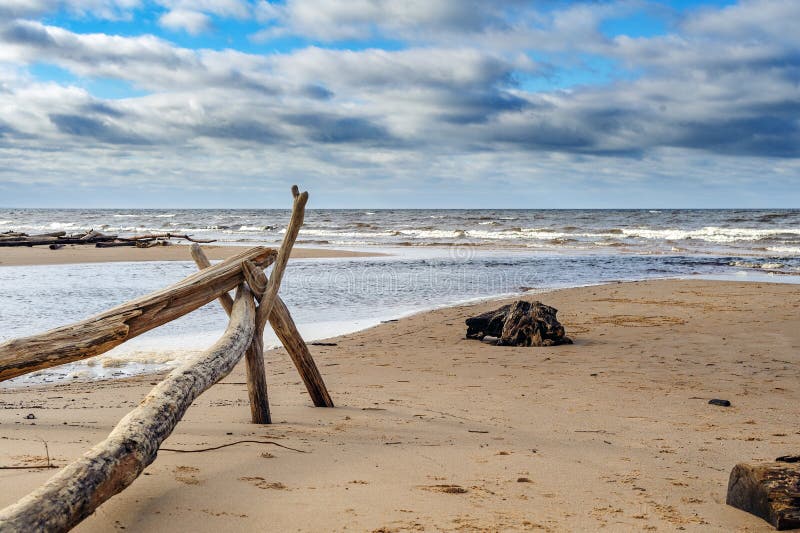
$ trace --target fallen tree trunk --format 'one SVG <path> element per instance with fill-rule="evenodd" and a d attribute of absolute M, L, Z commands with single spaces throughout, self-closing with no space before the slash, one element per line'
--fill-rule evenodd
<path fill-rule="evenodd" d="M 190 312 L 215 299 L 234 288 L 243 281 L 242 262 L 250 260 L 263 267 L 271 264 L 276 255 L 275 250 L 259 247 L 244 251 L 214 266 L 191 275 L 175 285 L 127 303 L 78 323 L 51 330 L 41 334 L 9 341 L 0 345 L 0 382 L 26 373 L 98 355 L 138 335 Z"/>
<path fill-rule="evenodd" d="M 189 359 L 173 371 L 149 393 L 139 406 L 122 419 L 106 439 L 53 477 L 44 485 L 16 503 L 0 511 L 0 528 L 4 531 L 67 531 L 91 514 L 104 502 L 130 485 L 156 458 L 159 446 L 171 433 L 193 401 L 202 393 L 230 372 L 241 358 L 251 341 L 255 328 L 255 305 L 249 289 L 240 285 L 226 331 L 220 340 L 207 351 Z"/>
<path fill-rule="evenodd" d="M 84 239 L 80 237 L 48 237 L 26 237 L 16 238 L 12 240 L 0 240 L 0 247 L 18 247 L 25 246 L 29 247 L 36 246 L 54 244 L 79 244 L 83 245 L 101 242 L 110 242 L 116 240 L 115 236 L 97 236 L 90 239 Z"/>

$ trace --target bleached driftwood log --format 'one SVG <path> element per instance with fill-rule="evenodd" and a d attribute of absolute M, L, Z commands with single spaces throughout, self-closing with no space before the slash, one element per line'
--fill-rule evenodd
<path fill-rule="evenodd" d="M 152 390 L 139 406 L 122 419 L 106 439 L 95 446 L 81 458 L 64 468 L 44 485 L 16 503 L 0 511 L 0 531 L 67 531 L 89 515 L 104 502 L 130 485 L 156 457 L 159 446 L 171 433 L 193 401 L 203 392 L 229 373 L 241 358 L 251 341 L 255 328 L 255 305 L 249 289 L 242 285 L 238 289 L 229 324 L 222 338 L 208 350 L 187 360 Z"/>
<path fill-rule="evenodd" d="M 263 267 L 271 264 L 276 255 L 275 250 L 256 246 L 207 269 L 196 273 L 172 286 L 127 303 L 83 321 L 29 337 L 14 339 L 0 345 L 0 382 L 26 373 L 98 355 L 138 335 L 190 312 L 215 299 L 234 288 L 243 281 L 242 262 L 250 260 Z"/>
<path fill-rule="evenodd" d="M 280 298 L 276 297 L 274 305 L 269 317 L 270 324 L 295 365 L 316 407 L 335 407 L 327 389 L 325 383 L 305 342 L 298 331 L 289 311 L 285 304 Z M 244 267 L 245 279 L 258 300 L 265 292 L 268 281 L 263 271 L 252 262 L 245 262 Z"/>
<path fill-rule="evenodd" d="M 256 323 L 257 333 L 263 331 L 271 313 L 282 279 L 283 274 L 296 238 L 303 223 L 305 206 L 308 200 L 308 192 L 300 192 L 296 185 L 291 188 L 294 199 L 292 215 L 279 251 L 265 291 L 257 311 Z"/>

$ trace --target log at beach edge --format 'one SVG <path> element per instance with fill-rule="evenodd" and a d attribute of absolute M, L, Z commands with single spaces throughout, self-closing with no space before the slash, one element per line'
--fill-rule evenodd
<path fill-rule="evenodd" d="M 252 261 L 264 268 L 274 261 L 277 253 L 274 249 L 256 247 L 244 251 L 209 268 L 198 272 L 169 287 L 124 304 L 83 321 L 51 330 L 40 334 L 8 341 L 0 345 L 0 382 L 23 374 L 91 357 L 105 352 L 134 337 L 186 314 L 230 291 L 244 281 L 242 261 Z"/>
<path fill-rule="evenodd" d="M 221 338 L 208 350 L 190 358 L 172 372 L 150 392 L 138 406 L 120 421 L 106 439 L 55 475 L 44 485 L 15 503 L 0 511 L 0 531 L 67 531 L 89 515 L 104 502 L 130 485 L 156 457 L 160 445 L 168 437 L 194 400 L 202 393 L 228 374 L 241 359 L 252 339 L 255 328 L 255 305 L 251 292 L 242 283 L 238 290 L 227 329 Z"/>

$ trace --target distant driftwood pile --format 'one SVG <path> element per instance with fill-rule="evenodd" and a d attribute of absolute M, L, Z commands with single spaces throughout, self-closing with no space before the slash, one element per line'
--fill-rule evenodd
<path fill-rule="evenodd" d="M 199 240 L 184 234 L 162 233 L 124 237 L 120 237 L 116 235 L 107 235 L 92 229 L 85 233 L 69 235 L 64 231 L 33 235 L 29 235 L 25 233 L 9 231 L 0 234 L 0 247 L 30 247 L 47 245 L 51 249 L 56 250 L 68 245 L 93 245 L 99 248 L 122 247 L 126 246 L 144 248 L 169 244 L 171 239 L 181 239 L 196 243 L 207 243 L 216 242 L 212 240 Z"/>
<path fill-rule="evenodd" d="M 0 345 L 0 381 L 42 369 L 98 355 L 142 333 L 173 320 L 217 298 L 231 319 L 221 339 L 205 352 L 187 359 L 152 390 L 139 406 L 123 418 L 105 440 L 59 472 L 44 485 L 16 503 L 0 511 L 0 531 L 67 531 L 94 512 L 98 506 L 130 485 L 156 457 L 160 445 L 170 434 L 195 399 L 230 372 L 244 356 L 247 363 L 247 380 L 252 422 L 271 423 L 264 364 L 262 338 L 267 322 L 273 328 L 297 367 L 315 406 L 333 408 L 333 403 L 313 359 L 278 293 L 289 256 L 303 221 L 308 194 L 293 187 L 294 204 L 292 216 L 280 250 L 254 247 L 211 267 L 199 244 L 193 244 L 192 255 L 201 270 L 174 285 L 112 309 L 84 321 L 25 338 L 15 339 Z M 262 270 L 273 264 L 269 279 Z M 235 299 L 227 293 L 236 288 Z"/>

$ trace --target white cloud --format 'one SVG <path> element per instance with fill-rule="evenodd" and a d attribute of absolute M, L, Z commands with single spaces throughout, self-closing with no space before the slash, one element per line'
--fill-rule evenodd
<path fill-rule="evenodd" d="M 783 33 L 797 3 L 751 1 L 719 11 L 690 13 L 673 34 L 644 38 L 606 37 L 598 29 L 602 20 L 630 12 L 636 2 L 588 3 L 533 11 L 528 2 L 392 2 L 372 0 L 266 3 L 158 0 L 164 11 L 160 22 L 171 29 L 193 33 L 205 31 L 217 17 L 245 18 L 254 11 L 268 30 L 322 39 L 363 38 L 404 39 L 406 48 L 345 50 L 315 46 L 265 54 L 183 48 L 155 35 L 126 36 L 78 33 L 32 20 L 10 19 L 0 23 L 0 155 L 10 162 L 0 172 L 0 182 L 35 175 L 58 182 L 58 168 L 79 168 L 86 177 L 116 171 L 139 183 L 154 183 L 166 173 L 187 187 L 208 187 L 223 174 L 248 187 L 258 187 L 258 176 L 306 175 L 326 185 L 343 177 L 365 186 L 374 176 L 394 176 L 407 188 L 423 182 L 422 176 L 468 184 L 484 179 L 526 181 L 559 174 L 576 182 L 595 171 L 606 184 L 619 180 L 680 179 L 681 172 L 708 177 L 722 171 L 746 180 L 758 160 L 769 161 L 770 174 L 783 181 L 796 174 L 800 152 L 800 60 L 793 37 Z M 516 83 L 520 75 L 535 79 L 592 57 L 628 66 L 636 75 L 562 90 L 534 91 Z M 127 82 L 149 94 L 117 100 L 98 99 L 81 86 L 83 80 L 108 78 Z M 100 16 L 124 15 L 141 7 L 135 0 L 73 0 L 70 7 Z M 25 71 L 33 63 L 48 63 L 72 72 L 77 82 L 41 83 Z M 533 61 L 531 51 L 556 55 L 556 65 Z M 48 7 L 41 1 L 22 14 L 22 4 L 6 4 L 25 16 Z M 23 157 L 36 151 L 58 154 L 46 161 Z"/>
<path fill-rule="evenodd" d="M 174 30 L 184 30 L 191 34 L 197 34 L 207 30 L 210 26 L 210 19 L 208 15 L 198 11 L 179 9 L 175 9 L 166 13 L 159 18 L 159 23 L 165 27 Z"/>

